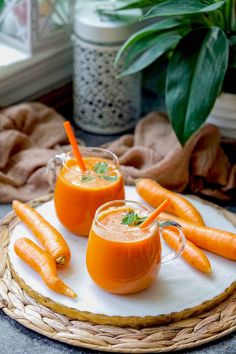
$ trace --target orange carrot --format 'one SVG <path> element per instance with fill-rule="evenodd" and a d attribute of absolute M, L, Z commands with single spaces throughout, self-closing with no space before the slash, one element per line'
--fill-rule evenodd
<path fill-rule="evenodd" d="M 166 213 L 162 213 L 158 216 L 160 220 L 167 220 L 171 219 L 178 222 L 181 226 L 186 238 L 197 246 L 216 254 L 225 258 L 236 261 L 236 234 L 214 228 L 208 227 L 204 227 L 196 225 L 192 223 L 187 222 L 175 216 Z"/>
<path fill-rule="evenodd" d="M 86 167 L 85 165 L 79 149 L 73 132 L 71 125 L 69 121 L 65 121 L 67 122 L 64 122 L 64 127 L 68 138 L 72 148 L 74 154 L 78 162 L 80 169 L 84 172 L 86 171 Z"/>
<path fill-rule="evenodd" d="M 203 251 L 197 247 L 191 242 L 188 240 L 186 240 L 186 244 L 182 254 L 181 257 L 193 267 L 203 272 L 207 273 L 211 272 L 211 267 L 209 259 L 207 257 Z M 163 237 L 165 241 L 170 247 L 176 251 L 179 249 L 180 238 L 176 232 L 165 228 L 165 230 L 163 230 Z"/>
<path fill-rule="evenodd" d="M 31 240 L 26 238 L 20 238 L 16 240 L 14 245 L 14 249 L 17 255 L 26 263 L 37 272 L 38 272 L 47 286 L 52 290 L 63 295 L 74 298 L 77 297 L 76 293 L 71 289 L 60 279 L 58 277 L 56 273 L 56 264 L 52 256 L 43 250 Z"/>
<path fill-rule="evenodd" d="M 142 178 L 137 180 L 136 185 L 136 190 L 141 197 L 152 206 L 157 207 L 161 202 L 165 198 L 169 199 L 170 203 L 165 210 L 180 217 L 181 219 L 192 222 L 200 226 L 204 226 L 204 222 L 200 214 L 196 208 L 188 201 L 182 196 L 167 189 L 163 187 L 155 181 L 151 179 Z"/>
<path fill-rule="evenodd" d="M 70 260 L 71 255 L 70 250 L 65 240 L 61 234 L 48 222 L 34 209 L 28 205 L 20 202 L 14 199 L 13 204 L 13 208 L 18 217 L 25 223 L 41 243 L 47 252 L 50 253 L 53 258 L 58 265 L 63 265 L 67 264 Z"/>
<path fill-rule="evenodd" d="M 165 199 L 149 216 L 147 218 L 140 226 L 140 228 L 144 228 L 150 225 L 157 217 L 167 206 L 169 204 L 169 200 L 167 199 Z"/>

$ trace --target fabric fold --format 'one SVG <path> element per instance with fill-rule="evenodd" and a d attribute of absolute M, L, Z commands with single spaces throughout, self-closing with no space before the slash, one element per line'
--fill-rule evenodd
<path fill-rule="evenodd" d="M 56 152 L 69 150 L 68 141 L 63 126 L 63 120 L 62 116 L 52 109 L 40 103 L 26 103 L 13 106 L 0 111 L 0 202 L 5 203 L 10 202 L 14 199 L 18 199 L 22 201 L 28 201 L 48 192 L 52 189 L 49 186 L 46 175 L 46 166 L 47 162 Z"/>
<path fill-rule="evenodd" d="M 178 192 L 187 191 L 226 200 L 234 197 L 236 193 L 236 165 L 231 163 L 225 152 L 231 149 L 222 149 L 220 135 L 218 128 L 210 124 L 203 125 L 182 148 L 165 114 L 152 112 L 138 122 L 133 134 L 127 134 L 104 146 L 116 154 L 119 158 L 123 175 L 127 184 L 134 184 L 136 179 L 142 177 L 153 178 L 165 187 Z M 46 174 L 46 165 L 49 159 L 58 152 L 71 150 L 63 126 L 63 117 L 54 110 L 40 103 L 34 102 L 21 104 L 0 110 L 0 202 L 4 203 L 11 202 L 14 198 L 23 201 L 28 201 L 51 191 Z"/>
<path fill-rule="evenodd" d="M 189 140 L 184 147 L 181 146 L 165 114 L 153 112 L 138 122 L 133 136 L 131 135 L 125 135 L 113 142 L 105 146 L 118 156 L 121 164 L 126 183 L 131 184 L 135 184 L 135 179 L 143 177 L 152 178 L 156 180 L 165 187 L 178 192 L 183 192 L 186 188 L 194 193 L 199 193 L 214 197 L 221 199 L 230 199 L 235 192 L 236 186 L 236 180 L 235 175 L 236 167 L 231 164 L 220 144 L 220 133 L 218 128 L 211 124 L 203 125 Z"/>

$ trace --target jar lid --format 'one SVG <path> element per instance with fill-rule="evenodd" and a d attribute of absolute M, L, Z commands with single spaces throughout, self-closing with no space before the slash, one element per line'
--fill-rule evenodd
<path fill-rule="evenodd" d="M 74 34 L 85 40 L 101 44 L 114 43 L 119 43 L 123 42 L 132 34 L 142 27 L 142 23 L 139 20 L 142 15 L 142 11 L 139 9 L 122 10 L 118 16 L 109 16 L 102 14 L 98 10 L 105 9 L 110 10 L 114 4 L 112 1 L 103 1 L 95 2 L 93 1 L 79 6 L 75 12 L 74 17 Z M 118 1 L 116 1 L 115 3 L 117 8 Z"/>

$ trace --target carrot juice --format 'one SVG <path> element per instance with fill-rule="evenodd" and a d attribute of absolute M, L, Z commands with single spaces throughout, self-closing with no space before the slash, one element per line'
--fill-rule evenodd
<path fill-rule="evenodd" d="M 96 148 L 82 148 L 81 151 L 86 168 L 86 172 L 81 172 L 76 160 L 71 153 L 66 155 L 63 165 L 57 178 L 54 197 L 56 213 L 59 219 L 64 226 L 73 233 L 82 236 L 88 236 L 96 210 L 99 206 L 108 201 L 119 199 L 124 199 L 124 185 L 122 176 L 119 169 L 119 165 L 117 157 L 107 150 Z"/>
<path fill-rule="evenodd" d="M 154 223 L 150 226 L 142 229 L 138 226 L 146 217 L 150 213 L 150 209 L 146 206 L 140 203 L 124 201 L 113 201 L 102 206 L 97 210 L 89 236 L 86 257 L 86 262 L 88 271 L 91 277 L 98 286 L 109 292 L 117 294 L 128 294 L 137 292 L 150 286 L 155 280 L 160 267 L 161 257 L 161 245 L 159 235 L 158 223 Z"/>

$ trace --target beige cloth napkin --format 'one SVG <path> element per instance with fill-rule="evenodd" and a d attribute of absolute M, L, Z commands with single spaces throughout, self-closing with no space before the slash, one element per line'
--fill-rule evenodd
<path fill-rule="evenodd" d="M 46 193 L 50 190 L 47 180 L 45 171 L 47 162 L 57 151 L 69 149 L 67 138 L 63 128 L 63 118 L 54 110 L 40 103 L 26 103 L 7 108 L 0 111 L 0 202 L 4 203 L 10 202 L 14 199 L 18 199 L 22 201 L 27 201 Z"/>
<path fill-rule="evenodd" d="M 187 187 L 193 192 L 197 192 L 217 198 L 224 199 L 229 199 L 236 190 L 236 165 L 232 166 L 220 145 L 220 134 L 218 128 L 213 125 L 209 124 L 202 126 L 197 133 L 195 133 L 187 143 L 183 149 L 177 139 L 174 132 L 165 115 L 153 112 L 149 114 L 137 124 L 134 135 L 125 135 L 110 144 L 106 145 L 108 149 L 114 152 L 119 158 L 122 167 L 122 171 L 128 184 L 134 184 L 135 179 L 142 177 L 146 177 L 155 179 L 161 184 L 169 189 L 181 192 Z"/>
<path fill-rule="evenodd" d="M 223 199 L 229 199 L 236 187 L 236 166 L 231 166 L 227 157 L 220 146 L 220 135 L 218 129 L 212 125 L 205 125 L 191 138 L 184 148 L 180 146 L 172 129 L 165 116 L 157 113 L 151 113 L 137 123 L 134 135 L 124 135 L 116 141 L 108 145 L 109 149 L 116 153 L 119 157 L 126 183 L 133 184 L 136 178 L 143 177 L 153 178 L 166 187 L 178 191 L 182 191 L 187 187 L 193 191 Z M 68 142 L 63 127 L 63 118 L 54 110 L 40 103 L 27 103 L 0 110 L 0 202 L 10 202 L 14 199 L 25 201 L 35 198 L 50 191 L 46 175 L 46 163 L 56 152 L 69 150 Z"/>

